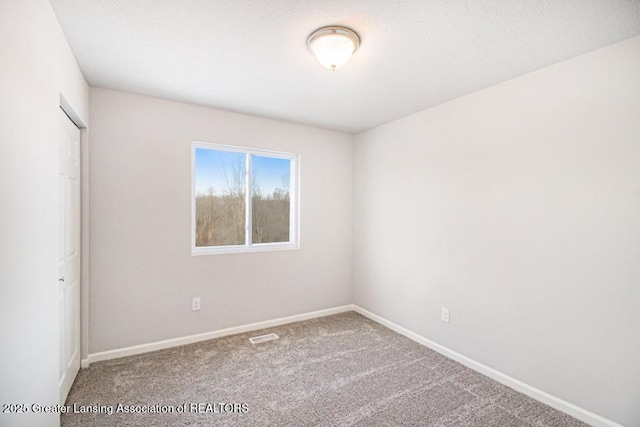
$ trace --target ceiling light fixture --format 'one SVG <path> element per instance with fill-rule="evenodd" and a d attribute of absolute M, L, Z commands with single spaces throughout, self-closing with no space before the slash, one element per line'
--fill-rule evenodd
<path fill-rule="evenodd" d="M 309 49 L 315 56 L 320 63 L 333 71 L 346 63 L 359 47 L 360 41 L 359 35 L 349 28 L 336 26 L 329 26 L 318 29 L 309 36 L 307 44 Z"/>

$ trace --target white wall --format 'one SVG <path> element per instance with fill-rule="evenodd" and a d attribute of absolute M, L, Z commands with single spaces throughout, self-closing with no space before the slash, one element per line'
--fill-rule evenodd
<path fill-rule="evenodd" d="M 0 1 L 0 171 L 0 302 L 0 403 L 58 404 L 58 368 L 59 358 L 57 298 L 57 240 L 58 129 L 60 94 L 64 96 L 84 123 L 88 124 L 88 88 L 66 42 L 50 5 L 46 0 Z M 23 426 L 54 426 L 59 424 L 58 415 L 8 415 L 0 412 L 0 425 Z"/>
<path fill-rule="evenodd" d="M 518 78 L 371 130 L 356 137 L 355 160 L 355 195 L 354 303 L 436 342 L 542 390 L 628 427 L 640 424 L 640 36 Z M 451 325 L 440 322 L 440 306 L 451 309 Z"/>
<path fill-rule="evenodd" d="M 101 89 L 91 89 L 90 211 L 91 239 L 90 348 L 92 353 L 194 334 L 348 304 L 351 300 L 352 189 L 353 175 L 353 136 L 314 128 L 175 102 Z M 190 256 L 191 140 L 256 147 L 300 154 L 301 192 L 301 250 Z M 202 297 L 202 311 L 191 312 L 191 298 Z"/>

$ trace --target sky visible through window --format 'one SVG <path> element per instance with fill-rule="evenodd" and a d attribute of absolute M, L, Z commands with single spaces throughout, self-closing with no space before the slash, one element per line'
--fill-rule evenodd
<path fill-rule="evenodd" d="M 252 174 L 258 187 L 264 196 L 272 195 L 277 188 L 289 192 L 290 176 L 290 160 L 270 157 L 252 156 Z"/>
<path fill-rule="evenodd" d="M 196 195 L 206 195 L 212 190 L 214 195 L 222 196 L 228 192 L 228 183 L 233 180 L 234 175 L 240 174 L 244 176 L 246 172 L 245 163 L 246 154 L 212 149 L 195 148 L 195 183 Z M 272 157 L 252 156 L 252 174 L 262 194 L 266 196 L 273 194 L 276 189 L 281 189 L 289 192 L 290 174 L 290 160 Z"/>

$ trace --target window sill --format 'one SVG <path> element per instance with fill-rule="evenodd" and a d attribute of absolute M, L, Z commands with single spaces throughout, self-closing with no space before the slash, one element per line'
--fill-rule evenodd
<path fill-rule="evenodd" d="M 295 250 L 299 250 L 300 248 L 298 243 L 288 243 L 276 244 L 259 244 L 248 246 L 231 246 L 209 247 L 192 247 L 191 252 L 191 256 L 224 254 L 245 253 L 263 252 L 276 251 Z"/>

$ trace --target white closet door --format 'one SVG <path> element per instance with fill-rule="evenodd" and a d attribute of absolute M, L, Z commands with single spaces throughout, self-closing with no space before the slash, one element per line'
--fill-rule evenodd
<path fill-rule="evenodd" d="M 80 367 L 80 225 L 80 131 L 61 109 L 60 114 L 60 142 L 59 197 L 59 226 L 58 295 L 60 334 L 60 374 L 59 378 L 60 396 L 60 403 L 64 404 L 71 387 Z"/>

